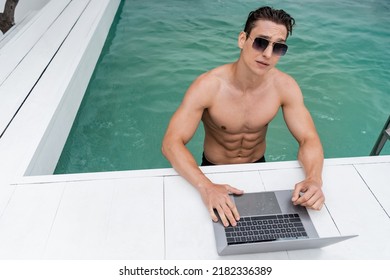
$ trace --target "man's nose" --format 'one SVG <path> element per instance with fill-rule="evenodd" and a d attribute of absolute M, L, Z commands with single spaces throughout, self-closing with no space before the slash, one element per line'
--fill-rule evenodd
<path fill-rule="evenodd" d="M 263 56 L 269 58 L 272 56 L 273 48 L 273 44 L 271 43 L 269 43 L 265 50 L 263 52 Z"/>

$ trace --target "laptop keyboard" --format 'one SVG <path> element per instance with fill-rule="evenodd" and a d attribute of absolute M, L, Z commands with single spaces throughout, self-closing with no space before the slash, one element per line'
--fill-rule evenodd
<path fill-rule="evenodd" d="M 230 226 L 225 228 L 228 245 L 260 242 L 280 240 L 297 239 L 309 238 L 298 214 L 293 214 L 266 215 L 260 216 L 241 217 L 236 226 L 234 227 Z"/>

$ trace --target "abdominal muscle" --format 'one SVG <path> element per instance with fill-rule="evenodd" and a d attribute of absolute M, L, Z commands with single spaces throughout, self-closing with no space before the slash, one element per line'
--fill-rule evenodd
<path fill-rule="evenodd" d="M 238 133 L 233 133 L 217 127 L 211 126 L 206 122 L 204 122 L 205 135 L 204 146 L 204 153 L 207 160 L 215 164 L 228 164 L 249 163 L 257 161 L 264 156 L 266 145 L 265 139 L 267 128 L 265 125 L 262 129 L 255 131 L 245 131 Z"/>

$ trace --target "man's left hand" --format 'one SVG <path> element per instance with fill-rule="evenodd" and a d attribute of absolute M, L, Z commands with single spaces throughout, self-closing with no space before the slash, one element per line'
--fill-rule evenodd
<path fill-rule="evenodd" d="M 312 179 L 306 179 L 298 183 L 295 186 L 292 197 L 292 201 L 294 205 L 299 205 L 304 206 L 308 208 L 316 210 L 320 210 L 324 203 L 325 199 L 324 195 L 322 191 L 322 184 Z"/>

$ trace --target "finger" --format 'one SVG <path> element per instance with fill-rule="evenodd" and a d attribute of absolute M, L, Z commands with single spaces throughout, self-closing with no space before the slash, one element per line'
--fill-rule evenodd
<path fill-rule="evenodd" d="M 239 221 L 240 220 L 240 216 L 238 210 L 235 205 L 233 206 L 235 207 L 231 208 L 231 210 L 235 219 L 235 221 Z"/>
<path fill-rule="evenodd" d="M 224 213 L 226 217 L 227 218 L 230 225 L 235 226 L 237 225 L 237 219 L 235 215 L 239 213 L 238 212 L 236 209 L 234 214 L 234 210 L 231 208 L 235 208 L 234 206 L 224 205 L 223 207 Z"/>
<path fill-rule="evenodd" d="M 226 204 L 222 206 L 222 208 L 224 212 L 225 216 L 227 219 L 229 224 L 233 226 L 236 226 L 237 224 L 237 222 L 233 214 L 231 209 L 230 208 L 227 204 Z"/>
<path fill-rule="evenodd" d="M 321 209 L 322 205 L 324 201 L 324 196 L 323 198 L 322 192 L 316 191 L 318 192 L 313 192 L 313 195 L 305 202 L 300 205 L 304 206 L 309 207 L 309 208 L 317 210 Z"/>
<path fill-rule="evenodd" d="M 315 201 L 311 207 L 312 209 L 317 210 L 321 210 L 324 204 L 325 199 L 322 197 L 319 198 L 319 199 Z"/>
<path fill-rule="evenodd" d="M 216 216 L 216 211 L 215 209 L 211 207 L 210 209 L 209 207 L 209 212 L 211 217 L 214 222 L 218 222 L 218 219 L 219 221 L 217 214 Z"/>
<path fill-rule="evenodd" d="M 304 193 L 300 192 L 299 198 L 296 200 L 294 204 L 297 205 L 297 204 L 300 205 L 305 206 L 312 205 L 316 200 L 314 196 L 314 192 L 309 190 Z M 311 200 L 311 205 L 310 203 Z"/>
<path fill-rule="evenodd" d="M 318 202 L 317 202 L 310 207 L 310 208 L 314 210 L 321 210 L 322 206 L 322 204 Z"/>
<path fill-rule="evenodd" d="M 229 225 L 229 223 L 226 217 L 223 209 L 221 208 L 223 207 L 218 207 L 217 210 L 219 216 L 222 223 L 225 227 L 228 227 Z"/>
<path fill-rule="evenodd" d="M 233 194 L 240 195 L 244 193 L 244 191 L 233 187 L 227 185 L 226 188 L 227 191 L 231 194 Z"/>
<path fill-rule="evenodd" d="M 233 204 L 234 205 L 230 207 L 232 213 L 236 221 L 239 221 L 240 219 L 240 215 L 236 206 Z"/>
<path fill-rule="evenodd" d="M 240 217 L 238 210 L 236 206 L 230 198 L 227 202 L 227 204 L 231 211 L 235 220 L 237 221 L 241 218 Z"/>
<path fill-rule="evenodd" d="M 293 192 L 292 197 L 292 201 L 295 202 L 300 198 L 300 194 L 303 190 L 302 189 L 302 185 L 303 184 L 299 183 L 297 184 L 296 184 L 294 189 Z"/>

